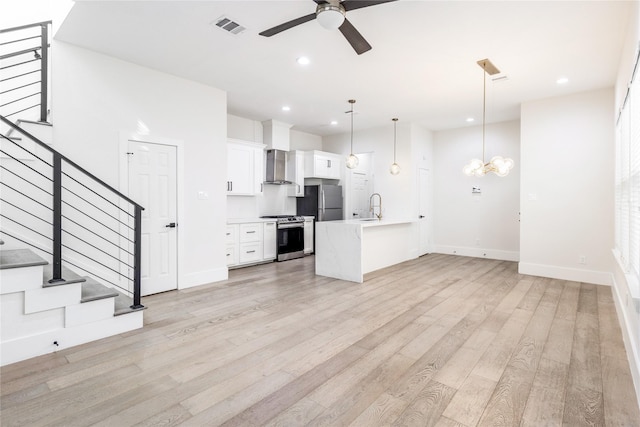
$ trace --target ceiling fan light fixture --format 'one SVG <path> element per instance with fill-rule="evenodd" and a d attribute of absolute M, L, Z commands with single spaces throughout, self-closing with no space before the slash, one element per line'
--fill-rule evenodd
<path fill-rule="evenodd" d="M 344 8 L 340 5 L 334 5 L 326 3 L 318 5 L 316 12 L 316 18 L 322 27 L 328 30 L 335 30 L 339 28 L 343 23 L 345 19 L 345 12 Z"/>

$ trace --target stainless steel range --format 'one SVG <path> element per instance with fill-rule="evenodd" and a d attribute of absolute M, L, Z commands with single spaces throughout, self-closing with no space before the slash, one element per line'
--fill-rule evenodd
<path fill-rule="evenodd" d="M 277 261 L 283 261 L 303 257 L 304 255 L 304 216 L 279 215 L 273 216 L 263 216 L 262 218 L 276 219 L 277 227 Z"/>

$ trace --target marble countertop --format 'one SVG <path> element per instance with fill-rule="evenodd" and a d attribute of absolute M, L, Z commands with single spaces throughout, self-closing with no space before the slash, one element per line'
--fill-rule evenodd
<path fill-rule="evenodd" d="M 269 222 L 273 222 L 276 220 L 272 218 L 228 218 L 227 220 L 227 224 L 235 224 L 248 223 Z"/>
<path fill-rule="evenodd" d="M 332 221 L 326 221 L 322 224 L 338 224 L 359 225 L 363 227 L 374 227 L 390 225 L 412 223 L 416 220 L 403 219 L 405 220 L 397 219 L 384 219 L 380 220 L 373 218 L 364 218 L 359 219 L 340 220 Z"/>

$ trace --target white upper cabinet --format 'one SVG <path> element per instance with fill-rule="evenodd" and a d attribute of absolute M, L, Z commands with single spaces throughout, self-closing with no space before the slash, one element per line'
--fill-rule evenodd
<path fill-rule="evenodd" d="M 305 152 L 305 177 L 308 178 L 341 179 L 342 167 L 342 156 L 337 154 L 313 150 Z"/>
<path fill-rule="evenodd" d="M 291 181 L 293 184 L 288 186 L 288 197 L 304 197 L 305 160 L 303 151 L 292 151 L 288 153 L 287 164 L 287 180 Z"/>
<path fill-rule="evenodd" d="M 264 144 L 228 139 L 227 148 L 227 195 L 237 195 L 250 196 L 262 194 L 264 177 Z"/>

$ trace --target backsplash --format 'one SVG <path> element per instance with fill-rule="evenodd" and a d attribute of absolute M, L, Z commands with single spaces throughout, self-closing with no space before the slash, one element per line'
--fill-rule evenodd
<path fill-rule="evenodd" d="M 264 185 L 263 195 L 259 196 L 227 196 L 227 218 L 255 218 L 266 215 L 296 215 L 296 197 L 287 197 L 288 185 Z"/>

